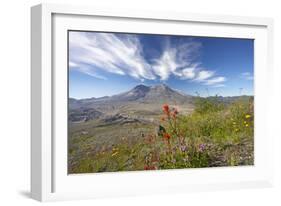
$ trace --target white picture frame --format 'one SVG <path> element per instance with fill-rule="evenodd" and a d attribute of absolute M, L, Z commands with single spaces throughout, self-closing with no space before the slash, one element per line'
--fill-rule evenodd
<path fill-rule="evenodd" d="M 271 82 L 273 75 L 273 19 L 266 18 L 192 14 L 186 13 L 161 13 L 157 12 L 107 9 L 77 6 L 50 4 L 41 4 L 31 8 L 31 68 L 32 78 L 31 92 L 32 96 L 31 103 L 32 112 L 31 119 L 31 197 L 40 201 L 46 201 L 105 197 L 172 192 L 205 191 L 217 189 L 234 189 L 254 187 L 267 187 L 273 185 L 273 135 L 270 131 L 270 126 L 267 120 L 267 109 L 272 105 L 270 93 L 272 87 Z M 195 169 L 188 169 L 161 171 L 109 173 L 103 174 L 67 175 L 66 166 L 66 146 L 65 117 L 66 113 L 65 106 L 65 97 L 67 93 L 65 82 L 67 78 L 65 67 L 67 50 L 65 38 L 67 29 L 122 31 L 159 33 L 172 34 L 184 34 L 206 36 L 250 38 L 255 39 L 255 145 L 255 165 L 251 167 L 238 167 Z M 156 31 L 154 24 L 158 25 Z M 118 21 L 118 25 L 114 24 Z"/>

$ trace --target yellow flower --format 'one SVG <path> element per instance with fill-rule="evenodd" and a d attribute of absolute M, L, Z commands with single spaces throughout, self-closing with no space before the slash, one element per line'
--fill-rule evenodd
<path fill-rule="evenodd" d="M 113 148 L 112 150 L 113 152 L 118 150 L 118 148 Z"/>
<path fill-rule="evenodd" d="M 239 129 L 236 128 L 235 131 L 237 132 Z"/>
<path fill-rule="evenodd" d="M 250 125 L 247 124 L 244 126 L 248 127 Z"/>
<path fill-rule="evenodd" d="M 236 124 L 236 122 L 233 122 L 233 124 Z"/>
<path fill-rule="evenodd" d="M 246 120 L 245 122 L 244 120 L 244 124 L 247 124 Z"/>
<path fill-rule="evenodd" d="M 111 155 L 112 157 L 118 154 L 118 151 L 116 152 Z"/>
<path fill-rule="evenodd" d="M 245 118 L 247 119 L 251 117 L 252 116 L 248 114 L 244 116 L 246 117 Z"/>

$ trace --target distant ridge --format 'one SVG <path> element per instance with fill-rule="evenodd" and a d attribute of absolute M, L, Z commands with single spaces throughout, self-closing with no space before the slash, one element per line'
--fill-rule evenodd
<path fill-rule="evenodd" d="M 152 86 L 148 86 L 141 84 L 136 86 L 130 90 L 116 95 L 97 98 L 92 98 L 82 99 L 78 100 L 73 98 L 69 98 L 69 108 L 74 108 L 84 107 L 95 108 L 95 105 L 106 104 L 106 105 L 111 104 L 124 104 L 132 102 L 151 103 L 165 103 L 163 102 L 171 103 L 175 103 L 182 104 L 186 102 L 191 103 L 193 96 L 185 94 L 171 88 L 165 84 L 154 85 Z"/>
<path fill-rule="evenodd" d="M 125 92 L 111 96 L 106 96 L 98 98 L 91 98 L 79 99 L 69 98 L 69 102 L 68 106 L 69 110 L 69 120 L 72 122 L 81 122 L 96 119 L 102 119 L 106 122 L 120 122 L 124 123 L 129 122 L 149 122 L 156 116 L 162 115 L 162 105 L 166 103 L 170 105 L 178 108 L 181 113 L 187 114 L 193 111 L 196 96 L 188 95 L 171 88 L 164 84 L 149 86 L 140 84 Z M 238 98 L 247 100 L 249 96 L 228 97 L 216 96 L 212 96 L 208 97 L 200 97 L 203 98 L 215 99 L 225 103 L 229 103 L 238 99 Z"/>

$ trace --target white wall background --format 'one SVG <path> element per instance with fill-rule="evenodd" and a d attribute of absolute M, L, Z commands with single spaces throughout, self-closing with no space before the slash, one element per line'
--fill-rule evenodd
<path fill-rule="evenodd" d="M 30 6 L 47 1 L 25 0 L 7 0 L 1 2 L 0 11 L 0 22 L 1 27 L 0 38 L 0 151 L 0 205 L 37 205 L 39 203 L 29 198 L 30 147 L 30 27 Z M 69 202 L 48 203 L 46 204 L 73 205 L 81 204 L 86 205 L 176 205 L 236 205 L 281 205 L 281 186 L 280 182 L 281 170 L 281 140 L 280 123 L 281 111 L 280 107 L 281 103 L 281 65 L 279 60 L 281 56 L 281 22 L 280 1 L 276 0 L 210 0 L 171 0 L 167 1 L 161 0 L 104 0 L 100 1 L 96 0 L 55 0 L 47 2 L 79 4 L 85 5 L 129 8 L 144 10 L 189 12 L 196 13 L 219 14 L 272 17 L 275 21 L 275 29 L 274 33 L 275 37 L 274 47 L 275 69 L 275 103 L 276 107 L 271 109 L 276 111 L 274 116 L 272 116 L 272 130 L 276 133 L 275 144 L 275 166 L 276 187 L 269 189 L 251 189 L 235 191 L 220 191 L 185 194 L 119 198 L 111 199 L 88 200 Z"/>

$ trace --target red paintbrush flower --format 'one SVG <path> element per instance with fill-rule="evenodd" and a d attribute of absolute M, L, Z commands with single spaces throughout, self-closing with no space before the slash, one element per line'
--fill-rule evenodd
<path fill-rule="evenodd" d="M 162 107 L 163 111 L 165 114 L 169 114 L 170 110 L 169 112 L 169 105 L 168 104 L 164 104 Z"/>
<path fill-rule="evenodd" d="M 169 139 L 171 138 L 171 135 L 167 133 L 165 133 L 164 132 L 163 137 L 168 140 Z"/>

